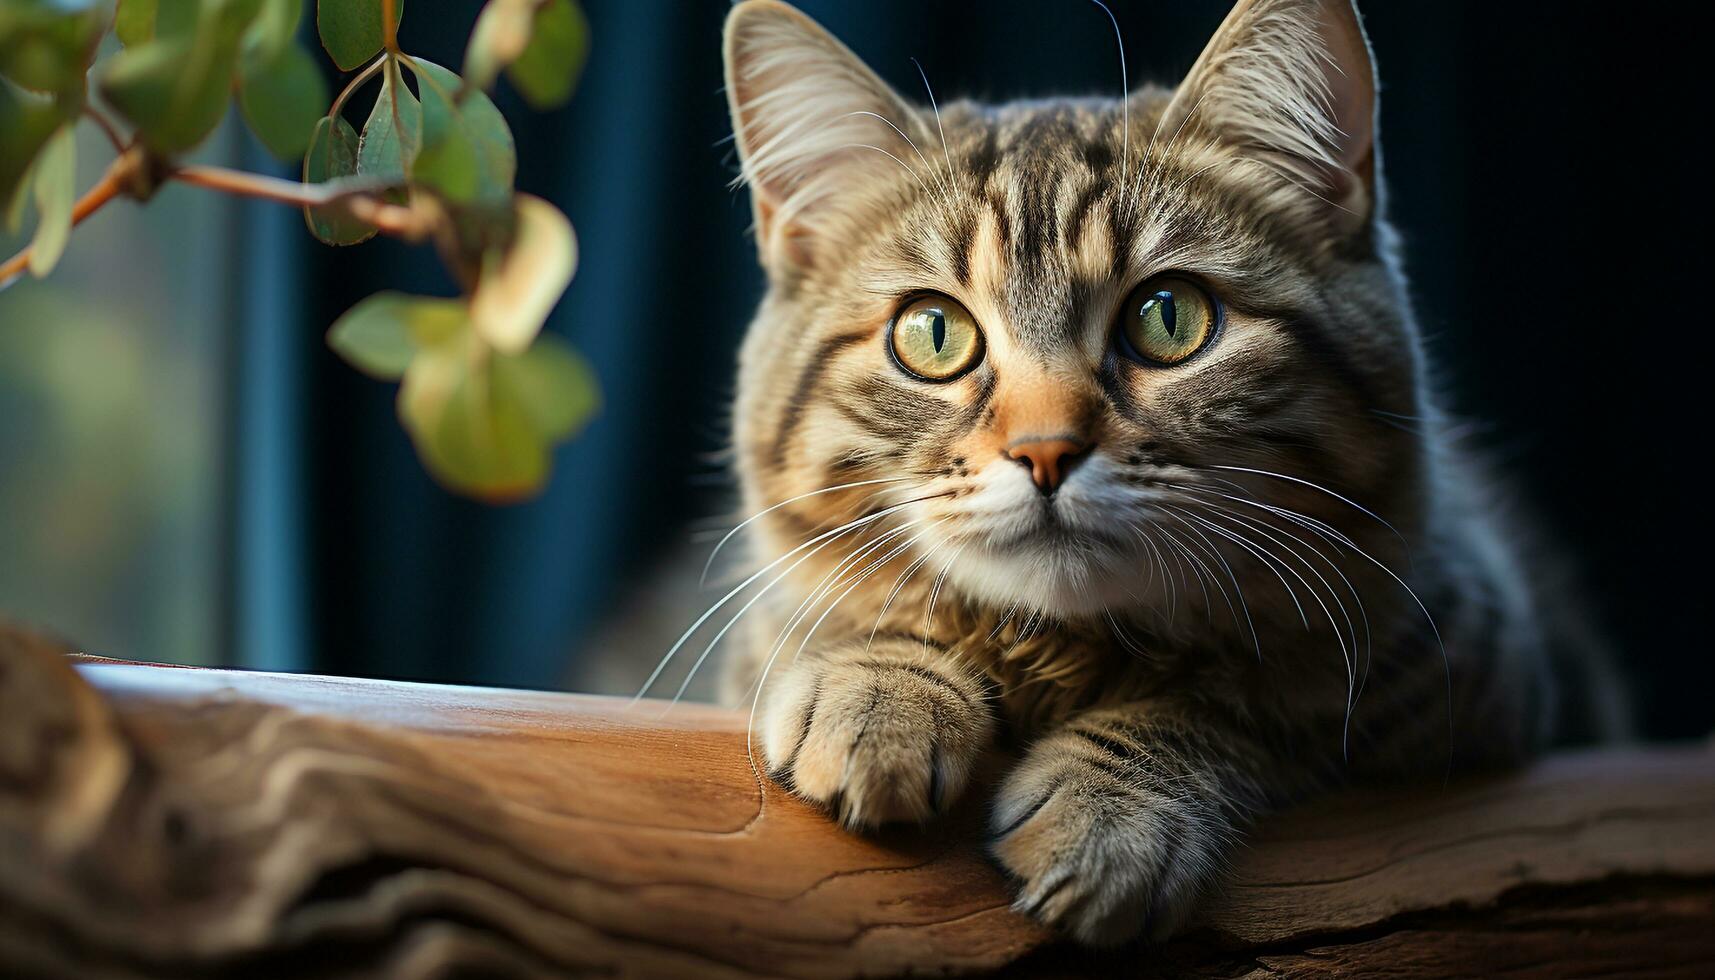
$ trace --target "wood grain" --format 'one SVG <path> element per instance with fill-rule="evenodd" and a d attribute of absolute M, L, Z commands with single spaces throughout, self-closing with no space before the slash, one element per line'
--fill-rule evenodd
<path fill-rule="evenodd" d="M 1554 757 L 1525 773 L 1450 786 L 1351 793 L 1267 822 L 1239 858 L 1234 881 L 1186 938 L 1165 947 L 1095 954 L 1068 948 L 1009 910 L 1007 885 L 980 852 L 980 802 L 938 825 L 857 837 L 755 774 L 748 760 L 743 717 L 717 709 L 570 695 L 67 660 L 52 644 L 0 628 L 0 976 L 86 977 L 365 976 L 873 976 L 1006 971 L 1020 976 L 1149 971 L 1169 975 L 1446 975 L 1499 970 L 1546 976 L 1570 972 L 1697 976 L 1715 952 L 1715 755 L 1706 746 L 1619 750 Z"/>

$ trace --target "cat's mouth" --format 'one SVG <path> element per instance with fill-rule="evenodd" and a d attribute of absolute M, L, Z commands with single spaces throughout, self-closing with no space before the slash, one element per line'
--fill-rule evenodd
<path fill-rule="evenodd" d="M 992 542 L 992 546 L 998 550 L 1017 548 L 1024 557 L 1033 557 L 1040 549 L 1066 549 L 1082 552 L 1094 548 L 1122 550 L 1126 547 L 1125 539 L 1091 520 L 1088 505 L 1064 500 L 1059 494 L 1041 498 L 1034 508 L 1034 522 L 1017 521 L 1008 535 Z"/>
<path fill-rule="evenodd" d="M 981 531 L 961 547 L 949 570 L 950 580 L 977 598 L 1009 606 L 1017 604 L 1066 617 L 1099 615 L 1105 610 L 1132 605 L 1142 600 L 1130 589 L 1142 544 L 1138 533 L 1134 533 L 1136 499 L 1121 500 L 1119 490 L 1099 480 L 1073 481 L 1055 494 L 1005 494 L 1004 506 L 984 509 Z"/>

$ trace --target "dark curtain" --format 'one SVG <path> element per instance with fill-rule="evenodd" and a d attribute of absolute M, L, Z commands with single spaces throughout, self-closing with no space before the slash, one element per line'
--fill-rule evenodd
<path fill-rule="evenodd" d="M 719 58 L 720 1 L 585 0 L 594 46 L 579 91 L 566 110 L 536 115 L 505 91 L 497 98 L 518 137 L 520 187 L 554 200 L 577 226 L 583 258 L 575 282 L 549 323 L 593 359 L 606 393 L 602 416 L 559 454 L 549 492 L 524 505 L 495 509 L 452 498 L 426 479 L 392 413 L 393 389 L 361 377 L 326 352 L 319 331 L 357 300 L 381 288 L 451 294 L 432 255 L 382 240 L 338 253 L 313 244 L 293 220 L 259 219 L 244 235 L 254 252 L 235 382 L 234 644 L 250 665 L 506 685 L 555 686 L 592 625 L 662 549 L 721 506 L 719 463 L 735 347 L 762 285 L 747 234 L 748 199 L 726 186 L 733 174 Z M 1455 408 L 1472 423 L 1472 440 L 1518 474 L 1553 530 L 1581 558 L 1602 618 L 1620 637 L 1648 698 L 1650 728 L 1662 734 L 1705 731 L 1709 669 L 1691 619 L 1704 574 L 1688 574 L 1693 501 L 1682 461 L 1692 449 L 1691 358 L 1675 357 L 1700 304 L 1676 299 L 1691 276 L 1690 209 L 1705 202 L 1685 121 L 1708 114 L 1691 106 L 1690 33 L 1670 4 L 1408 4 L 1362 3 L 1381 67 L 1384 158 L 1421 316 Z M 941 99 L 1116 92 L 1121 81 L 1109 20 L 1088 0 L 949 0 L 938 2 L 804 0 L 803 5 L 906 94 L 924 100 L 916 56 Z M 1176 81 L 1225 13 L 1225 2 L 1114 2 L 1132 80 Z M 402 34 L 408 48 L 456 68 L 478 4 L 412 5 Z"/>

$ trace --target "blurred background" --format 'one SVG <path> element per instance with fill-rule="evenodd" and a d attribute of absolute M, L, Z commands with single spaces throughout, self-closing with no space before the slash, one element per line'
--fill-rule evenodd
<path fill-rule="evenodd" d="M 574 101 L 561 112 L 534 114 L 502 84 L 497 100 L 518 138 L 518 186 L 554 201 L 576 224 L 583 256 L 576 279 L 549 323 L 593 360 L 605 391 L 602 415 L 559 455 L 548 492 L 525 504 L 496 509 L 450 496 L 426 477 L 393 413 L 394 388 L 359 375 L 326 350 L 321 334 L 342 311 L 377 289 L 453 294 L 433 256 L 382 238 L 338 253 L 313 241 L 295 210 L 169 185 L 149 207 L 111 206 L 80 227 L 58 272 L 0 293 L 0 613 L 53 628 L 92 652 L 133 659 L 531 687 L 615 688 L 653 663 L 663 647 L 622 651 L 640 669 L 611 671 L 596 654 L 611 615 L 640 615 L 667 555 L 705 554 L 731 502 L 721 457 L 735 348 L 761 289 L 744 193 L 735 191 L 719 56 L 723 0 L 583 0 L 593 34 L 590 58 Z M 1701 296 L 1708 179 L 1699 146 L 1709 117 L 1678 4 L 1371 3 L 1362 5 L 1380 65 L 1384 160 L 1419 311 L 1453 408 L 1541 509 L 1546 527 L 1578 556 L 1598 618 L 1619 640 L 1654 736 L 1700 735 L 1711 729 L 1709 643 L 1700 624 L 1709 574 L 1697 560 L 1708 527 L 1692 491 L 1707 447 Z M 1120 76 L 1109 20 L 1088 0 L 803 0 L 802 4 L 902 91 L 922 101 L 916 56 L 942 100 L 1116 92 Z M 1132 78 L 1176 82 L 1224 15 L 1226 2 L 1113 1 Z M 479 3 L 410 4 L 400 34 L 406 49 L 457 65 Z M 204 160 L 289 175 L 232 121 L 198 155 Z M 111 152 L 96 131 L 80 132 L 80 188 L 94 181 Z M 695 609 L 650 616 L 668 641 Z"/>

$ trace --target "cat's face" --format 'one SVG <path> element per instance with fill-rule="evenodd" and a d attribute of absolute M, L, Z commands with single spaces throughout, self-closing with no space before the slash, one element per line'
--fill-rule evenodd
<path fill-rule="evenodd" d="M 1413 413 L 1416 363 L 1408 318 L 1376 240 L 1366 51 L 1361 90 L 1332 90 L 1322 74 L 1310 79 L 1341 134 L 1330 143 L 1328 127 L 1264 144 L 1235 109 L 1235 72 L 1189 79 L 1176 93 L 1148 88 L 1126 99 L 913 109 L 816 28 L 784 7 L 777 20 L 729 43 L 729 83 L 772 287 L 743 350 L 737 433 L 745 484 L 759 509 L 805 494 L 776 517 L 788 545 L 888 507 L 875 522 L 969 598 L 1069 617 L 1159 606 L 1188 561 L 1211 566 L 1246 532 L 1236 490 L 1264 469 L 1383 499 L 1412 452 L 1408 434 L 1377 424 L 1376 412 Z M 1323 499 L 1288 481 L 1271 496 L 1333 521 Z"/>

